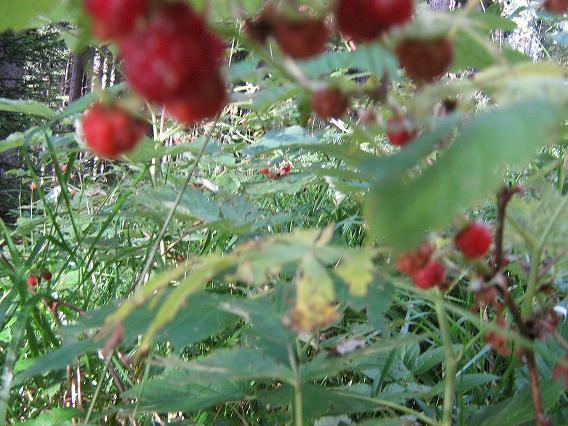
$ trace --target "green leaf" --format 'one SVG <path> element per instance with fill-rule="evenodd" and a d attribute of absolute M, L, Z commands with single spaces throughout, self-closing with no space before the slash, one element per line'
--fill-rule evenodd
<path fill-rule="evenodd" d="M 557 105 L 543 101 L 535 101 L 507 107 L 474 117 L 466 124 L 450 148 L 428 169 L 420 176 L 407 184 L 399 178 L 376 183 L 366 198 L 366 215 L 373 237 L 384 236 L 392 245 L 400 247 L 412 247 L 421 241 L 426 231 L 448 226 L 456 213 L 481 201 L 487 196 L 495 192 L 502 182 L 501 173 L 506 167 L 517 167 L 525 165 L 542 146 L 556 142 L 558 126 L 562 121 L 562 111 Z"/>
<path fill-rule="evenodd" d="M 305 145 L 312 145 L 318 143 L 318 139 L 312 135 L 311 135 L 303 128 L 299 126 L 293 126 L 287 128 L 270 130 L 260 139 L 253 144 L 248 146 L 240 152 L 244 153 L 242 154 L 255 156 L 269 152 L 278 149 L 283 149 L 293 147 L 301 147 Z"/>
<path fill-rule="evenodd" d="M 480 413 L 472 416 L 466 423 L 469 424 L 483 426 L 492 426 L 496 425 L 503 426 L 515 426 L 528 423 L 534 419 L 535 415 L 531 397 L 530 387 L 528 386 L 522 391 L 517 393 L 512 397 L 491 406 L 482 409 Z M 561 381 L 549 380 L 540 382 L 541 398 L 544 411 L 548 410 L 556 403 L 563 393 L 564 387 Z"/>
<path fill-rule="evenodd" d="M 72 418 L 81 417 L 81 411 L 73 408 L 53 408 L 55 409 L 43 412 L 38 417 L 17 424 L 21 426 L 65 426 L 75 424 L 71 422 Z"/>
<path fill-rule="evenodd" d="M 163 413 L 168 412 L 197 410 L 209 407 L 220 402 L 238 400 L 245 396 L 246 386 L 241 383 L 219 378 L 206 382 L 193 383 L 185 375 L 184 371 L 175 371 L 170 374 L 166 374 L 148 380 L 144 385 L 139 409 L 143 411 Z M 138 386 L 122 394 L 127 397 L 137 398 L 141 388 Z"/>
<path fill-rule="evenodd" d="M 19 0 L 15 1 L 7 0 L 2 2 L 2 13 L 0 13 L 0 33 L 10 29 L 13 30 L 20 30 L 25 28 L 31 23 L 32 19 L 39 15 L 47 13 L 51 11 L 61 3 L 61 0 Z"/>
<path fill-rule="evenodd" d="M 350 291 L 354 296 L 359 297 L 367 295 L 367 286 L 373 281 L 374 265 L 373 259 L 376 254 L 371 250 L 358 250 L 347 254 L 342 260 L 341 264 L 333 271 L 349 285 Z"/>
<path fill-rule="evenodd" d="M 293 373 L 287 365 L 283 365 L 267 355 L 255 349 L 242 347 L 227 349 L 219 349 L 204 357 L 188 362 L 181 359 L 172 357 L 161 360 L 160 363 L 167 367 L 176 370 L 167 372 L 165 376 L 177 376 L 181 382 L 207 382 L 215 378 L 222 380 L 239 381 L 257 379 L 271 379 L 292 383 L 294 379 Z"/>
<path fill-rule="evenodd" d="M 23 100 L 15 100 L 4 98 L 0 98 L 0 111 L 22 113 L 27 115 L 31 115 L 38 116 L 45 118 L 52 118 L 55 116 L 55 112 L 50 109 L 46 104 L 39 102 L 35 101 Z"/>

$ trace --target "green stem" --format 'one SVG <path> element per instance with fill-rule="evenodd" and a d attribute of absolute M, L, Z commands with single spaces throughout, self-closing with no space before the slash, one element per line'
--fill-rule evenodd
<path fill-rule="evenodd" d="M 292 349 L 289 344 L 288 350 L 290 365 L 295 377 L 293 382 L 295 403 L 294 404 L 294 410 L 295 426 L 303 426 L 303 410 L 302 397 L 301 380 L 299 375 L 298 366 Z"/>
<path fill-rule="evenodd" d="M 108 355 L 108 356 L 106 361 L 98 383 L 86 416 L 84 423 L 87 424 L 89 423 L 95 404 L 101 389 L 103 381 L 110 364 L 113 354 L 112 350 Z"/>
<path fill-rule="evenodd" d="M 441 426 L 452 426 L 452 419 L 454 399 L 455 389 L 455 378 L 457 365 L 455 356 L 453 351 L 451 338 L 445 312 L 443 297 L 439 289 L 436 289 L 435 308 L 442 337 L 446 360 L 445 365 L 446 372 L 443 407 L 443 416 Z"/>

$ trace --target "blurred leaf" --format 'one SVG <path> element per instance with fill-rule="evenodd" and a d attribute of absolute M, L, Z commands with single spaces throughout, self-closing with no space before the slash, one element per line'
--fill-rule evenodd
<path fill-rule="evenodd" d="M 358 297 L 367 295 L 367 288 L 373 279 L 374 265 L 373 260 L 375 253 L 371 250 L 361 250 L 353 251 L 347 254 L 342 260 L 341 264 L 333 271 L 339 276 L 349 285 L 351 293 Z"/>
<path fill-rule="evenodd" d="M 7 30 L 21 30 L 27 27 L 31 22 L 31 20 L 41 14 L 44 14 L 54 9 L 63 0 L 19 0 L 15 1 L 7 0 L 2 2 L 2 12 L 0 15 L 0 32 L 3 32 Z"/>
<path fill-rule="evenodd" d="M 45 118 L 53 118 L 55 114 L 46 104 L 39 102 L 35 101 L 23 100 L 15 100 L 3 98 L 0 98 L 0 111 L 22 113 L 28 115 L 32 115 L 39 116 Z"/>
<path fill-rule="evenodd" d="M 436 162 L 419 177 L 408 183 L 393 179 L 376 184 L 366 199 L 366 215 L 373 237 L 385 236 L 391 244 L 400 247 L 413 247 L 422 240 L 426 231 L 448 226 L 457 212 L 480 202 L 487 196 L 495 192 L 502 182 L 501 174 L 505 167 L 521 167 L 536 154 L 538 148 L 555 142 L 557 135 L 555 130 L 562 121 L 562 110 L 557 106 L 550 103 L 535 101 L 509 107 L 476 116 L 466 124 L 450 148 Z"/>
<path fill-rule="evenodd" d="M 81 411 L 73 408 L 53 408 L 55 409 L 43 412 L 37 417 L 18 424 L 22 426 L 69 426 L 76 423 L 70 421 L 73 418 L 81 418 Z"/>
<path fill-rule="evenodd" d="M 240 347 L 228 349 L 218 349 L 206 356 L 188 362 L 181 359 L 176 359 L 172 357 L 161 360 L 160 364 L 175 370 L 166 372 L 165 376 L 173 376 L 178 378 L 180 384 L 188 383 L 207 382 L 215 378 L 222 380 L 239 381 L 257 379 L 270 379 L 293 383 L 294 374 L 287 365 L 280 364 L 275 360 L 255 349 Z"/>
<path fill-rule="evenodd" d="M 535 415 L 531 397 L 530 387 L 528 386 L 522 391 L 517 393 L 513 396 L 491 406 L 481 408 L 479 413 L 472 416 L 467 420 L 467 423 L 481 426 L 515 426 L 529 423 L 533 420 Z M 547 380 L 540 383 L 542 405 L 544 411 L 549 410 L 558 400 L 562 396 L 564 389 L 562 381 Z"/>
<path fill-rule="evenodd" d="M 171 374 L 165 374 L 148 380 L 144 385 L 139 407 L 142 411 L 164 413 L 170 412 L 200 410 L 225 401 L 239 400 L 244 397 L 247 388 L 241 383 L 217 377 L 213 380 L 194 383 L 186 379 L 184 371 L 177 371 Z M 122 394 L 127 397 L 137 398 L 140 391 L 139 387 L 135 387 Z"/>
<path fill-rule="evenodd" d="M 243 154 L 256 156 L 262 154 L 278 149 L 283 149 L 293 147 L 301 147 L 305 145 L 312 145 L 318 143 L 318 139 L 312 135 L 311 135 L 303 128 L 299 126 L 286 127 L 288 128 L 270 130 L 260 139 L 253 144 L 248 146 L 241 151 Z"/>

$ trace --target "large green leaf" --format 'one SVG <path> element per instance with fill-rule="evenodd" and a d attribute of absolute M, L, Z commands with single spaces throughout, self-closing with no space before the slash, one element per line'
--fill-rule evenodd
<path fill-rule="evenodd" d="M 376 183 L 366 198 L 366 216 L 374 237 L 384 236 L 392 245 L 403 247 L 416 245 L 424 236 L 425 231 L 447 226 L 457 212 L 481 201 L 496 190 L 502 182 L 501 173 L 505 168 L 522 166 L 535 155 L 538 149 L 545 145 L 555 143 L 557 139 L 557 130 L 562 121 L 563 111 L 558 105 L 543 101 L 532 101 L 481 114 L 471 119 L 464 127 L 452 145 L 431 168 L 409 183 L 399 179 L 386 180 Z"/>

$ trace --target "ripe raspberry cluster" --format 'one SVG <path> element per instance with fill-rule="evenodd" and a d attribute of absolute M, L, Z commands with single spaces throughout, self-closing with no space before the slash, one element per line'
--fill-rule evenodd
<path fill-rule="evenodd" d="M 107 105 L 100 103 L 94 103 L 87 111 L 82 118 L 81 124 L 84 137 L 88 145 L 97 155 L 111 159 L 116 157 L 120 154 L 131 150 L 145 134 L 146 128 L 146 122 L 134 117 L 116 105 Z"/>
<path fill-rule="evenodd" d="M 256 17 L 246 21 L 244 29 L 249 38 L 256 43 L 262 45 L 272 36 L 284 54 L 296 59 L 304 59 L 320 54 L 324 50 L 331 33 L 330 26 L 324 17 L 313 17 L 299 12 L 294 15 L 282 12 L 273 2 L 269 2 Z M 337 0 L 333 11 L 334 17 L 333 21 L 339 33 L 355 43 L 361 43 L 374 41 L 396 27 L 404 25 L 411 20 L 413 13 L 413 0 Z M 431 39 L 402 38 L 396 46 L 395 51 L 401 65 L 405 69 L 408 76 L 419 83 L 428 83 L 443 75 L 451 63 L 453 56 L 453 46 L 449 39 L 444 36 Z M 327 88 L 315 91 L 312 95 L 311 104 L 312 111 L 324 119 L 340 118 L 349 108 L 349 96 L 337 88 Z M 402 146 L 414 137 L 413 129 L 408 129 L 407 133 L 400 131 L 392 140 L 395 145 Z"/>
<path fill-rule="evenodd" d="M 389 142 L 395 146 L 404 146 L 415 138 L 418 133 L 418 129 L 412 124 L 408 118 L 400 115 L 396 115 L 388 119 L 386 126 L 386 134 Z"/>
<path fill-rule="evenodd" d="M 274 180 L 272 179 L 277 179 L 290 173 L 291 169 L 291 164 L 287 162 L 283 162 L 278 166 L 277 170 L 274 171 L 268 168 L 260 168 L 259 173 L 264 175 L 268 177 L 269 179 Z"/>
<path fill-rule="evenodd" d="M 426 289 L 442 285 L 445 277 L 445 269 L 443 264 L 433 258 L 434 250 L 428 242 L 424 242 L 415 250 L 403 253 L 396 260 L 396 266 L 399 271 L 405 275 L 412 277 L 414 283 L 418 288 Z"/>
<path fill-rule="evenodd" d="M 29 287 L 33 287 L 37 286 L 42 279 L 46 281 L 50 281 L 52 278 L 52 273 L 47 269 L 43 269 L 39 275 L 35 273 L 30 273 L 26 279 L 26 283 Z"/>
<path fill-rule="evenodd" d="M 204 18 L 183 1 L 150 0 L 84 0 L 85 10 L 90 17 L 93 34 L 102 40 L 117 42 L 123 64 L 123 72 L 130 86 L 147 100 L 165 106 L 166 110 L 179 122 L 190 125 L 202 120 L 211 119 L 218 115 L 226 104 L 228 99 L 224 78 L 221 72 L 225 45 L 222 40 L 209 29 Z M 88 111 L 82 120 L 83 130 L 87 143 L 97 154 L 110 158 L 132 149 L 144 134 L 142 123 L 117 106 L 105 106 L 96 103 Z"/>

